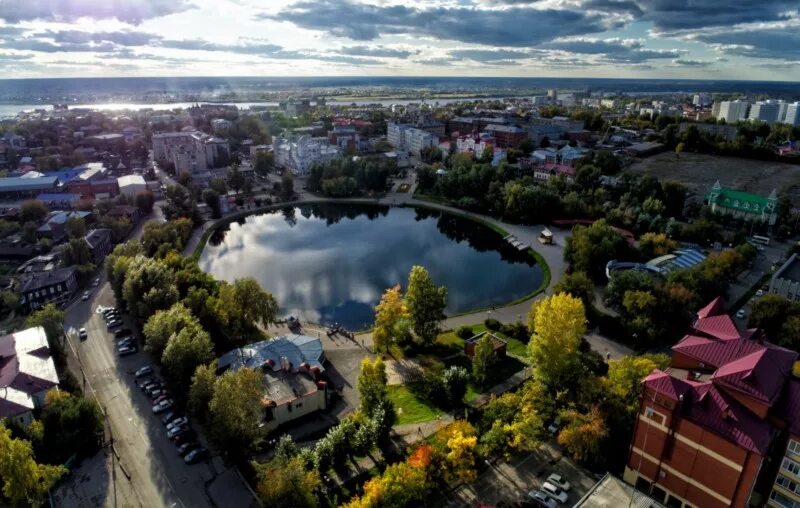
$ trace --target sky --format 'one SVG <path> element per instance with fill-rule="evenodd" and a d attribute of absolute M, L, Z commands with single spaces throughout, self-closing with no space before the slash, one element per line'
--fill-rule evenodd
<path fill-rule="evenodd" d="M 370 2 L 358 0 L 0 0 L 0 78 L 124 76 L 305 76 L 350 75 L 381 76 L 477 76 L 737 79 L 800 81 L 800 0 L 374 0 Z"/>

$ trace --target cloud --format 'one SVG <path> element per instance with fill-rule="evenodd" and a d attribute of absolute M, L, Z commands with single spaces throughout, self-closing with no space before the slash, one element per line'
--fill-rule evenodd
<path fill-rule="evenodd" d="M 781 60 L 790 59 L 800 59 L 800 24 L 791 24 L 786 26 L 760 27 L 701 33 L 688 36 L 692 40 L 699 41 L 712 45 L 725 54 L 757 58 L 772 58 Z"/>
<path fill-rule="evenodd" d="M 342 47 L 332 51 L 345 55 L 374 57 L 393 58 L 406 58 L 414 54 L 419 54 L 419 50 L 413 51 L 388 47 L 380 45 L 378 46 L 368 46 L 361 45 L 357 46 L 350 46 Z"/>
<path fill-rule="evenodd" d="M 671 62 L 675 65 L 673 66 L 686 67 L 703 68 L 708 67 L 714 64 L 714 61 L 703 60 L 681 59 L 676 59 Z"/>
<path fill-rule="evenodd" d="M 465 59 L 488 64 L 496 64 L 499 62 L 515 61 L 519 59 L 529 58 L 533 55 L 530 52 L 515 50 L 493 49 L 495 50 L 473 49 L 466 49 L 464 50 L 451 50 L 448 54 L 457 59 Z"/>
<path fill-rule="evenodd" d="M 59 44 L 46 40 L 34 38 L 26 38 L 18 39 L 10 38 L 2 41 L 4 49 L 25 50 L 47 53 L 68 52 L 86 52 L 109 53 L 117 50 L 118 48 L 115 44 L 108 42 L 92 43 L 61 43 Z"/>
<path fill-rule="evenodd" d="M 1 0 L 0 5 L 0 18 L 10 23 L 17 23 L 23 21 L 37 20 L 71 22 L 81 18 L 104 19 L 116 19 L 122 22 L 133 24 L 139 24 L 147 20 L 185 11 L 195 7 L 187 0 L 101 0 L 97 1 L 77 0 Z"/>
<path fill-rule="evenodd" d="M 576 10 L 546 8 L 540 9 L 517 7 L 494 9 L 443 6 L 428 8 L 411 7 L 403 5 L 369 5 L 347 0 L 323 0 L 313 1 L 303 0 L 275 13 L 265 13 L 258 15 L 258 19 L 290 22 L 302 28 L 326 32 L 333 36 L 365 41 L 373 40 L 387 34 L 408 34 L 438 39 L 490 45 L 519 47 L 536 45 L 556 37 L 602 32 L 617 25 L 609 22 L 603 17 Z"/>
<path fill-rule="evenodd" d="M 454 59 L 450 58 L 442 57 L 433 57 L 429 58 L 425 58 L 413 60 L 413 62 L 419 64 L 423 65 L 438 66 L 452 66 L 457 63 Z"/>
<path fill-rule="evenodd" d="M 571 53 L 603 56 L 605 60 L 615 63 L 640 63 L 655 59 L 676 58 L 682 55 L 678 50 L 652 50 L 644 48 L 643 44 L 638 40 L 613 38 L 605 39 L 581 38 L 570 38 L 557 40 L 541 46 L 546 49 L 565 51 Z"/>
<path fill-rule="evenodd" d="M 112 32 L 108 31 L 92 32 L 76 30 L 49 30 L 33 34 L 35 37 L 52 39 L 56 43 L 84 44 L 93 42 L 97 43 L 104 42 L 109 42 L 123 46 L 145 46 L 161 39 L 161 37 L 147 32 L 125 30 Z"/>
<path fill-rule="evenodd" d="M 14 54 L 0 53 L 0 61 L 23 61 L 32 59 L 34 55 L 28 54 Z"/>

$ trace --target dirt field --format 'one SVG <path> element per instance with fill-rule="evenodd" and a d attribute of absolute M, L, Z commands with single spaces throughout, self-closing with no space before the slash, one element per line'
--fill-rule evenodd
<path fill-rule="evenodd" d="M 704 195 L 717 179 L 723 186 L 767 196 L 773 189 L 789 193 L 795 205 L 800 204 L 800 165 L 761 161 L 701 154 L 683 153 L 678 159 L 673 152 L 665 152 L 644 159 L 631 165 L 627 170 L 635 173 L 640 172 L 652 174 L 661 180 L 674 180 L 687 185 L 692 192 L 699 196 Z"/>

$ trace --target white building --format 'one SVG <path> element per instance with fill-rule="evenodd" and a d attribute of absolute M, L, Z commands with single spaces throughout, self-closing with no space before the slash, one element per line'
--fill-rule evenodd
<path fill-rule="evenodd" d="M 145 180 L 141 175 L 137 175 L 128 175 L 117 178 L 120 193 L 129 197 L 135 197 L 138 193 L 147 191 L 147 186 Z"/>
<path fill-rule="evenodd" d="M 749 106 L 749 102 L 738 100 L 734 101 L 723 101 L 719 103 L 719 112 L 716 119 L 724 119 L 728 123 L 735 123 L 746 119 Z"/>
<path fill-rule="evenodd" d="M 176 173 L 187 172 L 193 173 L 202 172 L 219 167 L 225 166 L 229 163 L 230 149 L 228 142 L 221 138 L 216 137 L 197 131 L 183 131 L 179 132 L 159 133 L 152 135 L 153 153 L 154 159 L 161 163 L 170 162 L 174 164 Z"/>
<path fill-rule="evenodd" d="M 0 419 L 11 419 L 23 425 L 29 425 L 33 419 L 34 410 L 43 406 L 46 393 L 51 389 L 58 386 L 59 380 L 53 360 L 51 356 L 44 328 L 34 327 L 0 337 Z"/>
<path fill-rule="evenodd" d="M 693 100 L 693 105 L 700 107 L 707 107 L 712 104 L 711 97 L 710 93 L 699 93 L 694 95 Z"/>
<path fill-rule="evenodd" d="M 421 151 L 428 147 L 436 147 L 439 143 L 439 137 L 425 130 L 415 128 L 409 124 L 397 124 L 390 121 L 387 126 L 387 141 L 396 149 L 401 151 L 405 150 L 416 156 L 420 156 Z"/>
<path fill-rule="evenodd" d="M 794 126 L 800 126 L 800 102 L 795 102 L 787 105 L 786 113 L 783 122 Z"/>
<path fill-rule="evenodd" d="M 778 122 L 780 109 L 780 103 L 773 101 L 758 101 L 751 106 L 748 119 L 752 121 L 759 121 L 771 124 Z"/>
<path fill-rule="evenodd" d="M 342 151 L 336 146 L 330 145 L 327 138 L 314 138 L 304 135 L 294 139 L 276 139 L 273 148 L 274 157 L 276 166 L 288 169 L 296 176 L 307 175 L 315 164 L 322 163 L 341 157 Z"/>

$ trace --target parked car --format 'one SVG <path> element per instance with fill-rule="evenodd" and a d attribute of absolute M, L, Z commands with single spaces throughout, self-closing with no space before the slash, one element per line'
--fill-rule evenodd
<path fill-rule="evenodd" d="M 184 425 L 188 425 L 189 422 L 187 417 L 186 416 L 182 416 L 176 418 L 170 422 L 168 423 L 166 427 L 168 431 L 172 429 L 173 428 L 178 427 Z"/>
<path fill-rule="evenodd" d="M 81 340 L 85 340 L 88 338 L 88 334 L 85 328 L 80 328 L 78 333 L 80 341 Z"/>
<path fill-rule="evenodd" d="M 140 386 L 143 392 L 147 393 L 150 389 L 158 388 L 162 385 L 161 384 L 158 380 L 153 379 L 149 380 L 148 380 Z"/>
<path fill-rule="evenodd" d="M 81 299 L 82 301 L 86 301 L 88 300 L 90 295 L 89 291 L 84 291 Z"/>
<path fill-rule="evenodd" d="M 166 390 L 161 390 L 157 397 L 153 399 L 151 404 L 154 406 L 169 398 L 169 396 L 166 392 Z"/>
<path fill-rule="evenodd" d="M 546 481 L 545 481 L 541 487 L 541 491 L 548 495 L 548 496 L 562 504 L 565 504 L 568 500 L 568 494 L 558 487 Z"/>
<path fill-rule="evenodd" d="M 737 319 L 744 319 L 746 315 L 746 313 L 744 309 L 739 309 L 741 310 L 737 311 L 736 315 L 735 315 Z"/>
<path fill-rule="evenodd" d="M 167 437 L 171 439 L 172 438 L 176 435 L 180 433 L 184 432 L 189 429 L 188 424 L 183 424 L 185 425 L 180 425 L 173 428 L 167 431 Z"/>
<path fill-rule="evenodd" d="M 162 423 L 165 425 L 169 424 L 174 419 L 179 417 L 179 413 L 172 411 L 168 411 L 162 418 Z"/>
<path fill-rule="evenodd" d="M 168 409 L 172 408 L 175 402 L 171 399 L 165 399 L 160 402 L 154 406 L 153 406 L 152 410 L 154 414 L 159 414 Z"/>
<path fill-rule="evenodd" d="M 129 345 L 125 345 L 125 346 L 118 347 L 118 352 L 120 356 L 125 356 L 134 354 L 137 352 L 137 348 L 134 346 Z"/>
<path fill-rule="evenodd" d="M 194 464 L 203 460 L 208 457 L 208 450 L 204 448 L 196 448 L 187 454 L 184 458 L 184 462 L 187 464 Z"/>
<path fill-rule="evenodd" d="M 761 297 L 765 294 L 764 290 L 760 289 L 756 291 L 755 296 L 757 297 Z"/>
<path fill-rule="evenodd" d="M 178 446 L 177 449 L 178 454 L 182 457 L 195 449 L 199 448 L 200 444 L 196 441 L 188 441 Z"/>
<path fill-rule="evenodd" d="M 135 376 L 136 378 L 140 378 L 149 375 L 153 373 L 153 370 L 151 366 L 147 365 L 148 366 L 143 366 L 136 370 L 135 372 Z"/>
<path fill-rule="evenodd" d="M 161 387 L 157 387 L 152 389 L 147 392 L 148 397 L 153 401 L 157 401 L 159 398 L 169 396 L 169 391 L 165 388 Z"/>
<path fill-rule="evenodd" d="M 98 287 L 100 283 L 100 278 L 95 278 L 93 282 L 93 287 Z"/>
<path fill-rule="evenodd" d="M 528 496 L 532 501 L 538 505 L 543 508 L 558 508 L 558 505 L 555 500 L 552 499 L 540 490 L 533 490 L 528 492 Z"/>
<path fill-rule="evenodd" d="M 109 321 L 107 324 L 107 328 L 110 330 L 117 327 L 121 326 L 123 324 L 121 320 L 117 319 L 116 319 Z"/>
<path fill-rule="evenodd" d="M 170 439 L 177 445 L 183 444 L 183 443 L 196 440 L 197 436 L 195 432 L 190 428 L 185 428 L 176 434 Z"/>
<path fill-rule="evenodd" d="M 554 473 L 548 476 L 547 481 L 552 484 L 566 492 L 570 490 L 571 486 L 570 482 L 566 480 L 563 476 L 559 474 Z"/>
<path fill-rule="evenodd" d="M 117 320 L 121 320 L 120 314 L 117 311 L 104 315 L 104 319 L 105 319 L 107 323 Z"/>
<path fill-rule="evenodd" d="M 132 336 L 132 333 L 130 329 L 124 328 L 122 329 L 116 330 L 114 333 L 115 338 L 119 339 L 119 338 L 127 336 Z"/>
<path fill-rule="evenodd" d="M 118 347 L 123 347 L 127 346 L 130 347 L 134 347 L 136 346 L 135 339 L 132 337 L 127 337 L 116 342 Z"/>

